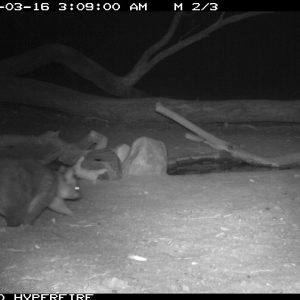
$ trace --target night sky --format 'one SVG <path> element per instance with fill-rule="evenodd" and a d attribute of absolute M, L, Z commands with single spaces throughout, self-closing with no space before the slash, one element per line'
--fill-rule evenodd
<path fill-rule="evenodd" d="M 212 100 L 229 99 L 300 99 L 300 12 L 277 12 L 273 14 L 257 16 L 223 27 L 206 38 L 163 60 L 140 81 L 137 86 L 155 96 L 168 96 L 176 98 Z M 62 13 L 58 12 L 42 13 L 25 12 L 16 14 L 1 13 L 1 58 L 19 54 L 30 49 L 49 43 L 60 43 L 73 47 L 117 75 L 127 74 L 133 66 L 144 50 L 160 38 L 165 32 L 173 16 L 173 12 L 146 12 L 88 13 L 84 12 Z M 53 64 L 27 76 L 39 78 L 87 92 L 102 95 L 103 92 L 63 67 Z M 184 19 L 174 38 L 179 37 L 187 27 L 199 24 L 203 28 L 215 21 L 219 14 L 218 12 L 194 14 L 190 19 Z"/>

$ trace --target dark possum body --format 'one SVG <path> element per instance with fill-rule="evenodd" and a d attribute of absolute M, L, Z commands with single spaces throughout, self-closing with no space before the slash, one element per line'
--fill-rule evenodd
<path fill-rule="evenodd" d="M 42 165 L 38 160 L 32 159 L 0 159 L 0 214 L 3 215 L 8 226 L 18 226 L 22 224 L 32 224 L 41 213 L 48 207 L 57 212 L 68 215 L 72 214 L 65 204 L 63 199 L 76 199 L 80 196 L 78 192 L 75 179 L 51 170 L 46 166 Z"/>

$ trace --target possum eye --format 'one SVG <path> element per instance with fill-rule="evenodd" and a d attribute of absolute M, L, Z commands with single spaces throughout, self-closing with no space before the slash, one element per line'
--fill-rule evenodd
<path fill-rule="evenodd" d="M 80 187 L 79 186 L 75 186 L 75 190 L 80 190 Z"/>

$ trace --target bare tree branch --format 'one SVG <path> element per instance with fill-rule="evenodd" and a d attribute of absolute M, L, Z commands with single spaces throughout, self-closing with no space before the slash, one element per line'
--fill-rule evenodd
<path fill-rule="evenodd" d="M 160 40 L 156 42 L 149 48 L 144 52 L 140 59 L 136 64 L 136 65 L 142 62 L 146 61 L 157 52 L 167 44 L 173 36 L 177 28 L 181 18 L 183 15 L 183 13 L 176 13 L 170 25 L 168 30 L 165 34 Z"/>
<path fill-rule="evenodd" d="M 224 19 L 224 11 L 220 16 L 217 21 L 201 31 L 185 39 L 180 41 L 173 45 L 163 50 L 149 60 L 148 61 L 144 60 L 142 61 L 140 66 L 136 65 L 135 68 L 121 81 L 129 83 L 133 85 L 139 80 L 157 64 L 161 61 L 167 57 L 196 42 L 208 36 L 213 32 L 225 26 L 239 21 L 244 19 L 273 12 L 269 12 L 262 11 L 260 12 L 248 12 L 230 16 Z M 174 32 L 174 30 L 169 30 L 167 33 L 168 39 L 170 39 L 170 33 Z M 170 28 L 175 29 L 171 26 Z"/>
<path fill-rule="evenodd" d="M 178 42 L 183 40 L 188 37 L 193 35 L 194 33 L 195 35 L 196 30 L 200 30 L 199 29 L 202 24 L 198 24 L 198 25 L 193 27 L 188 31 L 183 34 L 179 39 Z M 219 19 L 218 19 L 219 21 L 223 19 L 226 12 L 221 12 Z"/>
<path fill-rule="evenodd" d="M 88 80 L 111 95 L 123 97 L 137 97 L 146 95 L 133 86 L 148 72 L 161 61 L 167 57 L 196 42 L 208 36 L 213 32 L 225 26 L 239 21 L 244 19 L 271 12 L 247 12 L 230 16 L 225 19 L 225 12 L 222 12 L 217 20 L 212 24 L 203 30 L 193 34 L 189 34 L 187 37 L 168 47 L 166 46 L 174 36 L 176 30 L 182 17 L 191 13 L 180 12 L 175 14 L 167 31 L 162 38 L 145 51 L 133 68 L 127 75 L 122 77 L 114 74 L 107 70 L 96 62 L 76 50 L 64 45 L 56 44 L 45 45 L 19 55 L 0 61 L 0 76 L 9 76 L 18 75 L 30 72 L 40 67 L 54 62 L 61 64 L 69 68 L 80 76 Z M 194 27 L 190 33 L 198 27 Z"/>
<path fill-rule="evenodd" d="M 240 20 L 244 19 L 263 14 L 269 13 L 271 12 L 247 12 L 238 15 L 234 15 L 223 19 L 222 16 L 214 23 L 208 27 L 196 34 L 162 51 L 149 61 L 147 68 L 145 69 L 145 73 L 151 69 L 159 62 L 165 58 L 198 41 L 208 36 L 213 32 L 229 24 L 240 21 Z"/>
<path fill-rule="evenodd" d="M 184 14 L 181 12 L 175 14 L 167 31 L 163 37 L 158 41 L 156 42 L 144 52 L 133 68 L 128 75 L 124 76 L 122 80 L 124 84 L 131 84 L 131 80 L 129 75 L 135 73 L 139 73 L 139 70 L 143 68 L 148 62 L 151 56 L 152 56 L 166 45 L 170 40 L 173 36 L 177 28 L 181 18 Z"/>
<path fill-rule="evenodd" d="M 140 91 L 127 86 L 122 85 L 120 77 L 110 72 L 93 60 L 85 56 L 80 52 L 68 46 L 57 44 L 48 44 L 29 51 L 20 55 L 14 56 L 0 61 L 0 76 L 10 76 L 26 74 L 38 68 L 51 63 L 58 63 L 70 68 L 73 72 L 95 84 L 96 86 L 110 94 L 116 96 L 126 97 L 135 96 L 143 96 L 144 94 Z"/>

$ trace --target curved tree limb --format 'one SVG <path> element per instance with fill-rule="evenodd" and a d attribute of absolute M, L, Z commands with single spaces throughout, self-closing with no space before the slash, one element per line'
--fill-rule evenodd
<path fill-rule="evenodd" d="M 11 76 L 25 74 L 45 65 L 52 63 L 58 63 L 67 67 L 80 76 L 90 81 L 111 95 L 125 97 L 136 97 L 145 96 L 145 94 L 138 90 L 121 84 L 121 78 L 107 70 L 91 59 L 88 58 L 78 51 L 70 47 L 59 44 L 49 44 L 37 48 L 17 56 L 10 57 L 1 61 L 0 62 L 0 75 Z"/>
<path fill-rule="evenodd" d="M 128 75 L 124 76 L 122 80 L 124 84 L 129 85 L 133 84 L 132 83 L 132 79 L 130 75 L 131 74 L 138 74 L 140 73 L 140 69 L 143 69 L 146 64 L 147 66 L 149 58 L 152 56 L 166 45 L 170 40 L 173 36 L 177 28 L 181 18 L 183 15 L 182 11 L 178 13 L 176 13 L 169 27 L 169 28 L 162 38 L 156 42 L 144 52 L 133 68 Z"/>
<path fill-rule="evenodd" d="M 172 55 L 186 47 L 208 36 L 213 32 L 225 26 L 239 21 L 245 19 L 263 14 L 271 13 L 273 12 L 269 12 L 264 11 L 260 12 L 247 12 L 236 15 L 234 15 L 224 18 L 224 12 L 222 12 L 219 18 L 212 24 L 206 28 L 201 31 L 181 40 L 169 47 L 161 51 L 154 55 L 154 50 L 159 49 L 159 46 L 163 45 L 164 47 L 166 41 L 170 40 L 172 34 L 173 35 L 178 24 L 181 16 L 181 14 L 176 14 L 173 19 L 172 23 L 167 32 L 160 41 L 155 43 L 152 47 L 145 51 L 141 58 L 130 73 L 123 77 L 122 81 L 127 84 L 133 85 L 139 80 L 155 66 L 161 61 L 167 57 Z M 149 57 L 154 56 L 151 58 Z"/>
<path fill-rule="evenodd" d="M 160 40 L 155 43 L 143 53 L 141 57 L 130 72 L 123 77 L 115 75 L 91 59 L 88 58 L 78 51 L 68 46 L 57 44 L 51 44 L 42 46 L 23 54 L 0 61 L 0 75 L 11 76 L 27 73 L 50 63 L 59 63 L 69 68 L 77 74 L 95 84 L 95 85 L 111 95 L 121 97 L 146 97 L 145 93 L 133 87 L 142 77 L 161 61 L 167 57 L 196 42 L 206 37 L 213 32 L 229 24 L 245 19 L 262 14 L 271 13 L 269 12 L 248 12 L 230 16 L 225 19 L 223 11 L 216 22 L 201 31 L 190 35 L 197 27 L 192 28 L 192 30 L 181 36 L 181 40 L 167 48 L 165 48 L 172 38 L 178 26 L 181 19 L 186 13 L 176 13 L 167 31 Z"/>

